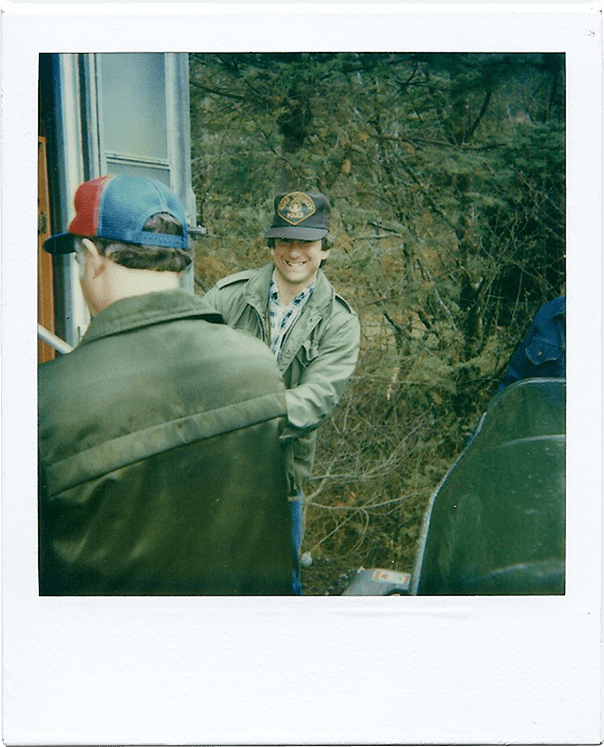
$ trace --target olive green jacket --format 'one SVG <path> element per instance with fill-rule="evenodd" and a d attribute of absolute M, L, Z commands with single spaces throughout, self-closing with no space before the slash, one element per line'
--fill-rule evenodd
<path fill-rule="evenodd" d="M 274 360 L 266 346 L 204 314 L 199 297 L 179 289 L 118 300 L 94 317 L 80 345 L 71 353 L 39 366 L 39 466 L 40 594 L 291 594 L 292 552 L 284 459 L 279 437 L 286 411 L 284 388 Z"/>
<path fill-rule="evenodd" d="M 336 293 L 323 272 L 319 269 L 313 293 L 296 321 L 287 333 L 278 365 L 286 385 L 287 425 L 281 439 L 291 442 L 289 476 L 291 495 L 303 489 L 311 474 L 316 445 L 317 429 L 336 407 L 348 380 L 355 370 L 360 347 L 360 324 L 356 314 L 342 297 Z M 270 342 L 269 305 L 269 289 L 274 267 L 272 262 L 260 269 L 244 271 L 220 280 L 202 299 L 206 311 L 219 313 L 230 326 L 246 331 L 266 342 Z"/>

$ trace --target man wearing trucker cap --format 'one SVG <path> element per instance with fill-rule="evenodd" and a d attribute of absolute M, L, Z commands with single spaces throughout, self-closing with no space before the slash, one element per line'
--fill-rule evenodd
<path fill-rule="evenodd" d="M 262 343 L 228 327 L 203 310 L 200 299 L 179 287 L 179 276 L 192 261 L 184 208 L 175 194 L 157 180 L 110 174 L 82 184 L 75 195 L 76 214 L 66 233 L 51 237 L 44 247 L 53 254 L 76 252 L 82 290 L 93 320 L 80 343 L 71 353 L 39 366 L 39 495 L 40 595 L 102 595 L 291 594 L 292 554 L 285 464 L 279 436 L 286 410 L 284 389 L 275 361 Z"/>
<path fill-rule="evenodd" d="M 358 317 L 345 300 L 336 294 L 321 268 L 329 254 L 330 205 L 324 194 L 296 191 L 275 196 L 273 220 L 265 235 L 273 258 L 264 268 L 240 272 L 219 281 L 203 298 L 206 310 L 218 312 L 230 326 L 250 332 L 270 346 L 286 384 L 287 424 L 281 438 L 287 443 L 290 508 L 292 516 L 292 540 L 298 557 L 302 539 L 303 521 L 303 490 L 311 475 L 316 445 L 317 429 L 336 407 L 348 380 L 354 371 L 359 353 L 360 331 Z M 294 593 L 302 593 L 297 571 L 294 575 Z"/>

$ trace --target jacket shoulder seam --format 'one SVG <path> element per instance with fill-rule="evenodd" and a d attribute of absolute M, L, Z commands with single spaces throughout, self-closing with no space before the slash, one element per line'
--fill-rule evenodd
<path fill-rule="evenodd" d="M 249 280 L 255 272 L 252 270 L 244 270 L 221 279 L 216 283 L 216 287 L 220 289 L 239 282 L 243 282 Z"/>

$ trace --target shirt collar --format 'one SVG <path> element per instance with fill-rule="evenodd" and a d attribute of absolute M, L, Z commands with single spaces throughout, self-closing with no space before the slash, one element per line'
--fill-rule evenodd
<path fill-rule="evenodd" d="M 296 294 L 288 306 L 301 306 L 308 300 L 314 291 L 316 279 L 312 284 Z M 273 272 L 269 289 L 269 298 L 272 303 L 276 303 L 280 305 L 278 285 L 276 279 L 276 269 Z"/>

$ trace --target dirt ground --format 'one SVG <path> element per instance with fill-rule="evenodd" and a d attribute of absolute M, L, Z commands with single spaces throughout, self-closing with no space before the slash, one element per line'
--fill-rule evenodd
<path fill-rule="evenodd" d="M 332 560 L 320 557 L 313 560 L 312 565 L 301 569 L 301 579 L 303 587 L 303 594 L 309 596 L 320 596 L 341 595 L 356 575 L 358 568 L 352 567 L 344 561 Z"/>

